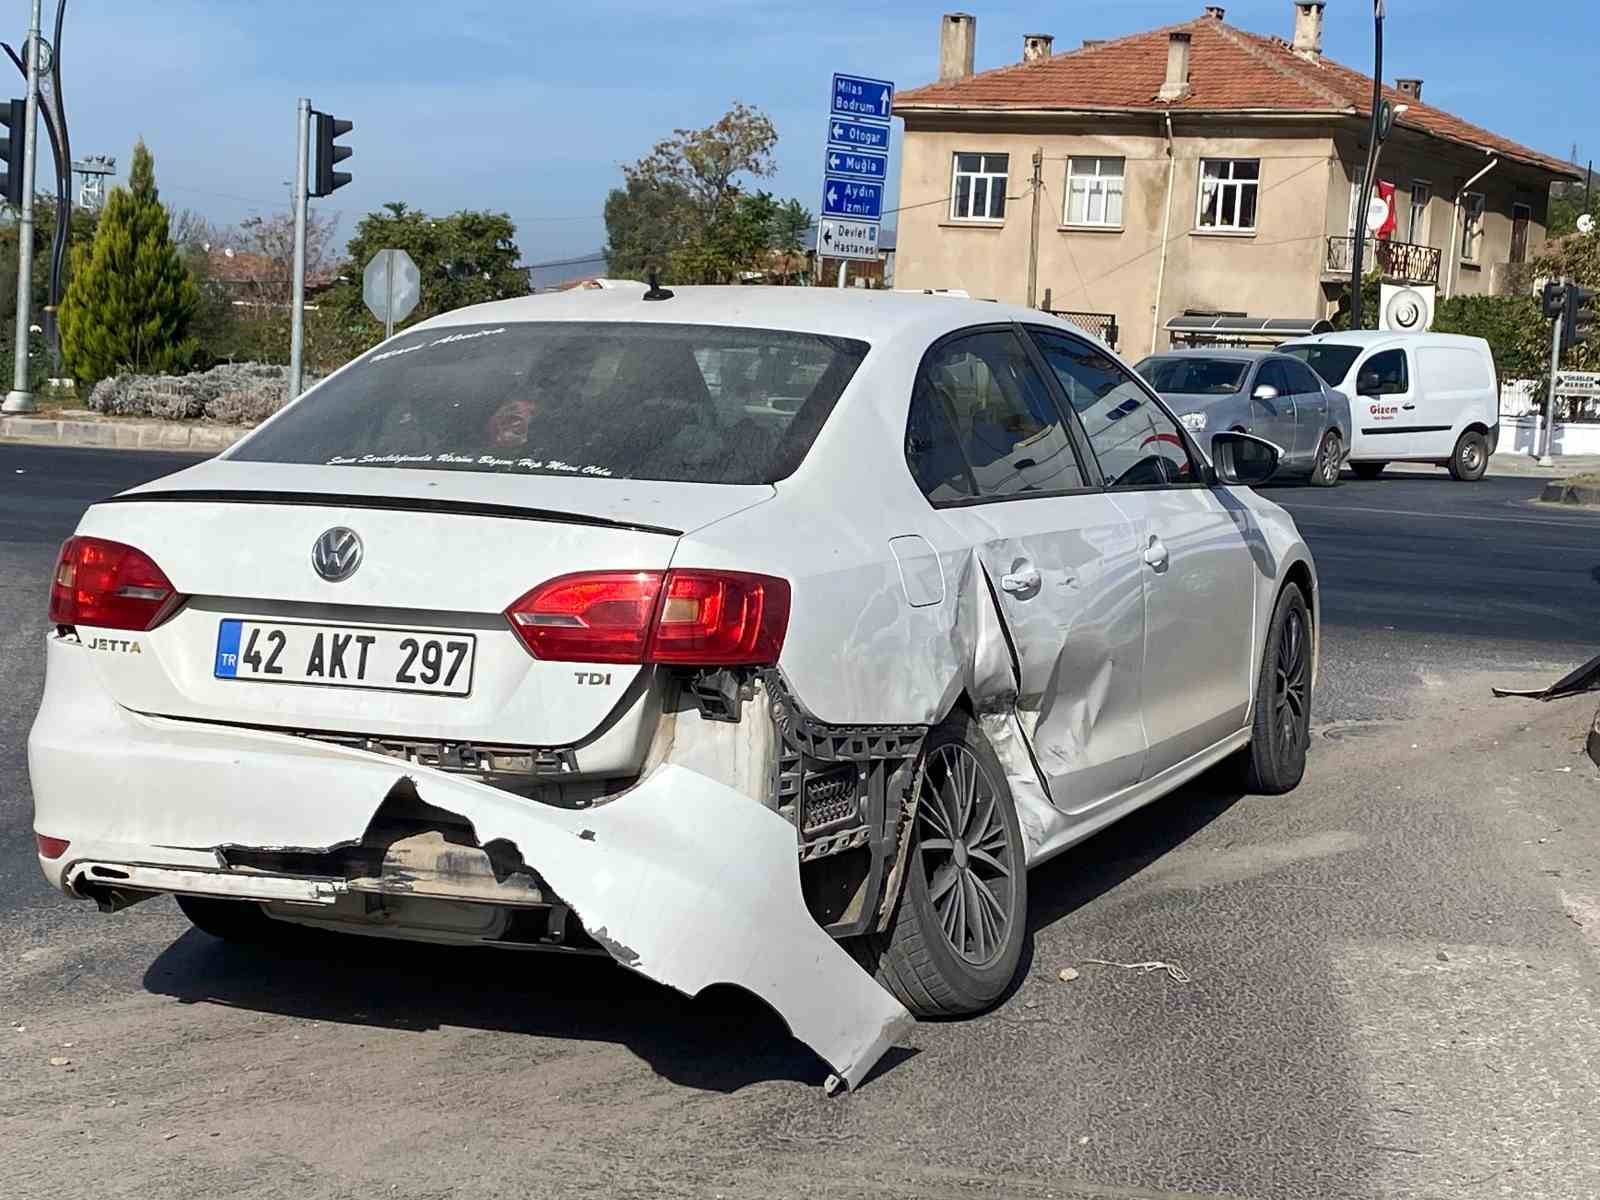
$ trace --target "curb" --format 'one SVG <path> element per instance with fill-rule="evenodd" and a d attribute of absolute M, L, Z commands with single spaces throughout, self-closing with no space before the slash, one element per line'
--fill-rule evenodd
<path fill-rule="evenodd" d="M 218 452 L 227 448 L 251 431 L 247 428 L 184 422 L 102 420 L 79 418 L 51 418 L 20 416 L 0 417 L 0 440 L 32 444 L 111 449 Z"/>
<path fill-rule="evenodd" d="M 1571 506 L 1593 506 L 1600 507 L 1600 486 L 1575 484 L 1562 480 L 1556 480 L 1547 484 L 1539 496 L 1539 501 L 1543 503 Z"/>

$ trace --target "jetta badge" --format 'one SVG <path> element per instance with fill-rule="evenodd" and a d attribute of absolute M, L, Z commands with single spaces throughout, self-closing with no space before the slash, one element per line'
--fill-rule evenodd
<path fill-rule="evenodd" d="M 363 547 L 360 537 L 352 530 L 345 527 L 334 527 L 323 533 L 314 544 L 311 557 L 312 564 L 319 576 L 330 582 L 340 582 L 351 577 L 362 563 Z"/>

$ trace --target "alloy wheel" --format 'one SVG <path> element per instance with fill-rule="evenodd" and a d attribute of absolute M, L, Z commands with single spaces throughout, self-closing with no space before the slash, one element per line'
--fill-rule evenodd
<path fill-rule="evenodd" d="M 1002 792 L 972 750 L 960 744 L 946 744 L 933 751 L 926 764 L 917 815 L 920 860 L 934 914 L 948 944 L 967 962 L 982 966 L 996 958 L 1007 944 L 1011 921 L 1013 873 L 1021 868 L 1014 860 L 1001 812 Z"/>
<path fill-rule="evenodd" d="M 1274 748 L 1282 763 L 1285 755 L 1298 750 L 1302 741 L 1301 732 L 1308 712 L 1309 644 L 1304 615 L 1298 607 L 1290 607 L 1279 640 L 1275 662 L 1274 707 Z"/>
<path fill-rule="evenodd" d="M 1323 440 L 1318 468 L 1323 480 L 1330 483 L 1336 480 L 1339 475 L 1341 442 L 1337 436 L 1330 434 Z"/>

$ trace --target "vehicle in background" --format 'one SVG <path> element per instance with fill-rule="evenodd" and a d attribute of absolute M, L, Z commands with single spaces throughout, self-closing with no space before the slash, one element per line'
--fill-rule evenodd
<path fill-rule="evenodd" d="M 1345 396 L 1333 390 L 1299 360 L 1271 352 L 1236 349 L 1175 350 L 1145 358 L 1136 367 L 1192 432 L 1206 442 L 1219 431 L 1247 432 L 1278 445 L 1282 455 L 1277 478 L 1304 478 L 1316 486 L 1334 486 L 1351 443 L 1350 404 Z"/>
<path fill-rule="evenodd" d="M 1420 462 L 1448 468 L 1453 478 L 1462 481 L 1481 480 L 1499 441 L 1498 378 L 1490 347 L 1483 338 L 1449 334 L 1357 331 L 1316 335 L 1278 347 L 1280 352 L 1307 363 L 1329 386 L 1350 395 L 1354 421 L 1349 464 L 1360 479 L 1376 478 L 1390 461 Z"/>

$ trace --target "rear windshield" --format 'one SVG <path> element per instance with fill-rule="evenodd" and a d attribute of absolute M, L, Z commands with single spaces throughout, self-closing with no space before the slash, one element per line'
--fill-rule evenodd
<path fill-rule="evenodd" d="M 1239 392 L 1249 367 L 1249 362 L 1227 359 L 1179 357 L 1151 357 L 1142 361 L 1136 369 L 1156 391 L 1163 393 L 1202 394 L 1224 395 Z"/>
<path fill-rule="evenodd" d="M 644 323 L 523 322 L 446 327 L 400 336 L 330 379 L 239 446 L 231 458 L 246 461 L 749 484 L 783 479 L 797 468 L 868 349 L 865 342 L 800 333 L 744 328 Z"/>
<path fill-rule="evenodd" d="M 1329 387 L 1337 388 L 1345 378 L 1351 366 L 1361 352 L 1360 346 L 1321 343 L 1280 347 L 1280 352 L 1299 359 L 1311 367 Z"/>

